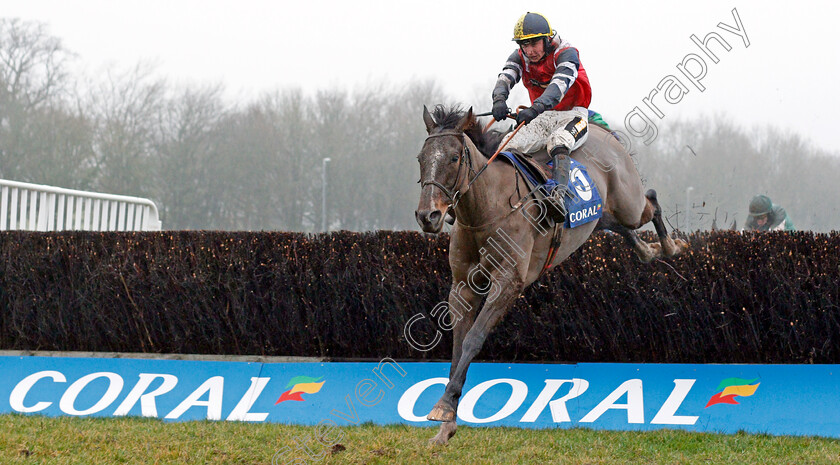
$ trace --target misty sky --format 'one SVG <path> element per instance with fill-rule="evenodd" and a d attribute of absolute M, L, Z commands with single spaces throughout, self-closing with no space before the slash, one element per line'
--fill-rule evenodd
<path fill-rule="evenodd" d="M 182 85 L 223 83 L 231 100 L 248 100 L 265 91 L 294 87 L 310 92 L 331 88 L 362 91 L 373 83 L 401 86 L 413 78 L 433 78 L 457 101 L 489 110 L 491 89 L 505 59 L 515 46 L 510 41 L 515 20 L 526 11 L 545 13 L 554 28 L 577 47 L 593 87 L 592 107 L 622 127 L 626 115 L 638 105 L 659 129 L 677 117 L 728 115 L 733 123 L 747 127 L 770 123 L 786 131 L 798 133 L 818 147 L 840 154 L 840 133 L 838 129 L 840 55 L 835 48 L 837 7 L 830 2 L 712 1 L 681 3 L 662 1 L 622 2 L 613 1 L 591 2 L 427 1 L 419 2 L 381 1 L 143 0 L 0 0 L 0 16 L 45 22 L 68 49 L 78 54 L 78 73 L 94 77 L 108 66 L 128 68 L 145 59 L 157 64 L 158 74 Z M 677 77 L 689 89 L 678 104 L 666 103 L 661 94 L 652 99 L 664 116 L 660 119 L 642 101 L 668 74 Z M 701 93 L 676 67 L 691 52 L 703 58 L 707 68 Z M 715 41 L 709 46 L 720 60 L 715 64 L 689 39 L 693 33 L 701 39 L 716 31 L 732 48 L 727 52 Z M 750 47 L 737 35 L 718 27 L 719 22 L 735 27 L 732 9 L 736 8 Z M 688 70 L 699 70 L 696 64 L 687 64 Z"/>

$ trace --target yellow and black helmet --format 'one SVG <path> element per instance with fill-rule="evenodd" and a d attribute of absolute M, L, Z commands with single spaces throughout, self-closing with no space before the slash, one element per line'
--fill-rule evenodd
<path fill-rule="evenodd" d="M 549 39 L 553 36 L 553 32 L 547 19 L 542 14 L 531 12 L 527 12 L 518 19 L 514 28 L 514 35 L 512 40 L 517 42 L 540 37 L 544 37 Z"/>

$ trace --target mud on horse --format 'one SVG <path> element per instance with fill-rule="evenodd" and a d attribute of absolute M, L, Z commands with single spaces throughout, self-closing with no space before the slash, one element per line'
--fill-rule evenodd
<path fill-rule="evenodd" d="M 643 262 L 676 255 L 687 248 L 687 243 L 668 237 L 654 190 L 644 192 L 641 179 L 628 153 L 607 130 L 591 124 L 589 140 L 572 154 L 572 158 L 585 166 L 602 199 L 603 211 L 600 219 L 572 228 L 557 224 L 547 233 L 543 227 L 544 207 L 537 201 L 521 202 L 521 180 L 511 164 L 499 160 L 486 164 L 504 135 L 494 131 L 483 133 L 472 112 L 438 105 L 431 114 L 424 106 L 423 117 L 428 134 L 418 157 L 421 175 L 421 195 L 415 216 L 423 231 L 435 234 L 441 231 L 447 212 L 451 209 L 457 218 L 450 232 L 449 261 L 453 280 L 448 299 L 449 318 L 453 325 L 453 350 L 449 380 L 444 393 L 427 416 L 429 420 L 442 422 L 440 431 L 430 442 L 444 444 L 455 434 L 457 409 L 469 366 L 490 333 L 512 307 L 519 295 L 547 269 L 560 263 L 584 243 L 595 229 L 608 229 L 621 235 Z M 659 239 L 658 243 L 646 243 L 634 231 L 651 220 L 654 224 Z"/>

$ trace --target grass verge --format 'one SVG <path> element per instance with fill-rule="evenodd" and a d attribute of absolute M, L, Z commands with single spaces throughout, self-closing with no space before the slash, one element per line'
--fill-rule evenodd
<path fill-rule="evenodd" d="M 325 448 L 313 439 L 315 427 L 229 422 L 199 422 L 165 423 L 159 420 L 134 418 L 53 418 L 38 416 L 0 415 L 0 463 L 110 464 L 119 463 L 144 464 L 269 464 L 278 450 L 288 446 L 290 450 L 275 463 L 294 463 L 296 457 L 307 460 L 306 451 L 296 450 L 298 444 L 305 444 L 316 458 L 296 463 L 351 464 L 492 464 L 505 463 L 528 464 L 562 463 L 567 464 L 715 464 L 719 463 L 780 464 L 827 464 L 840 462 L 840 440 L 810 437 L 780 437 L 747 434 L 723 435 L 664 430 L 652 432 L 611 432 L 580 429 L 532 430 L 509 428 L 460 428 L 447 447 L 433 447 L 426 444 L 437 429 L 395 425 L 384 427 L 369 425 L 339 428 L 340 445 Z"/>

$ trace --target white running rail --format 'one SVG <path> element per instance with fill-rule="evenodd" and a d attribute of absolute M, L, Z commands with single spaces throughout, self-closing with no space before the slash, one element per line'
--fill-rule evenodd
<path fill-rule="evenodd" d="M 151 200 L 135 197 L 88 192 L 5 180 L 0 180 L 0 230 L 60 231 L 65 230 L 108 231 L 159 231 L 162 227 L 157 208 Z"/>

